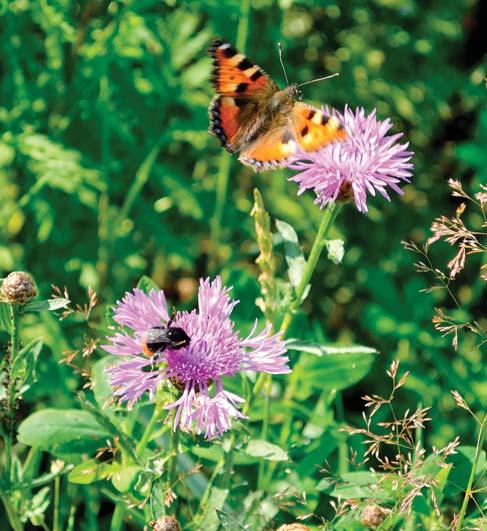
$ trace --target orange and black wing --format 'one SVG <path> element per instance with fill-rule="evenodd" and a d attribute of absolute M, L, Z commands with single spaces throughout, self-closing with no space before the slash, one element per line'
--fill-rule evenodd
<path fill-rule="evenodd" d="M 272 80 L 259 66 L 254 64 L 243 54 L 238 52 L 230 43 L 214 39 L 208 51 L 213 59 L 213 69 L 212 78 L 216 92 L 224 96 L 241 97 L 261 97 L 269 95 L 278 90 L 277 86 Z"/>
<path fill-rule="evenodd" d="M 229 43 L 215 39 L 211 45 L 209 51 L 213 59 L 213 71 L 212 78 L 217 95 L 213 99 L 209 108 L 209 115 L 210 123 L 209 132 L 219 138 L 223 146 L 230 152 L 234 152 L 234 140 L 240 128 L 250 125 L 249 121 L 254 118 L 260 101 L 268 97 L 278 90 L 277 86 L 272 80 L 259 66 L 252 63 L 245 55 L 240 53 Z"/>
<path fill-rule="evenodd" d="M 312 152 L 320 149 L 332 142 L 343 140 L 347 136 L 346 131 L 335 116 L 326 116 L 319 110 L 311 106 L 301 102 L 296 102 L 293 107 L 291 114 L 292 125 L 296 139 L 301 149 L 307 152 Z"/>
<path fill-rule="evenodd" d="M 261 171 L 283 167 L 288 159 L 293 156 L 297 148 L 297 144 L 294 133 L 291 127 L 289 125 L 272 129 L 263 135 L 240 154 L 239 159 L 243 164 L 250 166 L 256 171 Z"/>

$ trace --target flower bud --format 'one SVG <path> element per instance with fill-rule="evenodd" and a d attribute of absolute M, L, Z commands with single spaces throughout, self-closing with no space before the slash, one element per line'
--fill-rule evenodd
<path fill-rule="evenodd" d="M 150 522 L 150 527 L 151 525 L 153 531 L 183 531 L 178 521 L 174 517 L 170 516 L 163 516 L 154 521 Z"/>
<path fill-rule="evenodd" d="M 32 277 L 27 273 L 19 271 L 16 271 L 9 274 L 3 281 L 1 289 L 1 295 L 4 300 L 9 303 L 13 303 L 24 304 L 36 295 L 36 289 Z"/>
<path fill-rule="evenodd" d="M 296 523 L 289 524 L 285 524 L 281 526 L 276 530 L 278 531 L 309 531 L 309 527 L 303 524 L 295 522 Z"/>
<path fill-rule="evenodd" d="M 375 504 L 370 504 L 363 509 L 361 523 L 373 529 L 374 529 L 382 524 L 388 514 L 387 510 Z"/>

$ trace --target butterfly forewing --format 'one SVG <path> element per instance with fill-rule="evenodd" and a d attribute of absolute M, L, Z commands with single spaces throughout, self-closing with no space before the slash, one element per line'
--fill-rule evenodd
<path fill-rule="evenodd" d="M 217 95 L 213 99 L 209 108 L 210 127 L 209 132 L 217 136 L 225 148 L 231 152 L 240 152 L 239 160 L 257 171 L 282 167 L 300 149 L 307 152 L 318 150 L 331 142 L 345 138 L 346 134 L 335 117 L 327 118 L 317 109 L 303 103 L 294 101 L 296 93 L 296 84 L 281 91 L 273 81 L 259 66 L 252 63 L 245 55 L 240 53 L 228 42 L 214 40 L 210 48 L 210 53 L 213 59 L 213 80 Z"/>

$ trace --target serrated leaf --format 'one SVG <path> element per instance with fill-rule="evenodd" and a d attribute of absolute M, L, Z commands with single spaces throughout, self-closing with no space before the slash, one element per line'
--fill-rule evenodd
<path fill-rule="evenodd" d="M 296 289 L 299 285 L 301 281 L 304 269 L 306 265 L 306 261 L 299 245 L 298 237 L 293 227 L 284 221 L 276 220 L 276 226 L 284 241 L 285 254 L 288 267 L 288 273 L 292 286 Z"/>
<path fill-rule="evenodd" d="M 57 297 L 59 298 L 55 298 L 46 300 L 29 302 L 22 307 L 22 313 L 29 312 L 52 311 L 67 307 L 71 301 L 66 298 Z"/>
<path fill-rule="evenodd" d="M 137 284 L 137 288 L 145 292 L 146 293 L 150 293 L 151 290 L 159 291 L 159 286 L 149 277 L 145 275 L 143 275 L 139 280 Z"/>
<path fill-rule="evenodd" d="M 332 240 L 326 240 L 325 244 L 327 248 L 328 253 L 327 257 L 336 265 L 341 263 L 343 259 L 344 253 L 344 241 L 340 239 L 336 239 Z"/>
<path fill-rule="evenodd" d="M 268 442 L 264 440 L 256 439 L 251 439 L 244 451 L 246 453 L 252 456 L 262 458 L 271 461 L 284 461 L 288 460 L 288 454 L 283 449 L 276 445 Z"/>
<path fill-rule="evenodd" d="M 18 431 L 18 439 L 21 443 L 34 447 L 40 448 L 54 455 L 62 457 L 67 460 L 78 459 L 82 453 L 91 454 L 104 445 L 109 433 L 102 428 L 93 415 L 85 411 L 74 409 L 60 409 L 48 408 L 32 414 L 20 424 Z"/>

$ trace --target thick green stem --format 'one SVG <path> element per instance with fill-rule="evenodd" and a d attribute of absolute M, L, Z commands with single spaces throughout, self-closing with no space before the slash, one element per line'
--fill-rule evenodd
<path fill-rule="evenodd" d="M 290 305 L 282 321 L 280 328 L 284 336 L 287 332 L 291 324 L 297 310 L 302 304 L 305 291 L 310 281 L 319 259 L 322 251 L 326 243 L 326 236 L 336 217 L 339 210 L 339 206 L 333 203 L 329 203 L 326 208 L 317 234 L 311 249 L 309 257 L 299 285 L 296 291 L 296 296 L 294 300 Z"/>
<path fill-rule="evenodd" d="M 23 526 L 20 519 L 11 503 L 11 502 L 7 495 L 0 493 L 0 497 L 5 508 L 5 511 L 7 515 L 9 522 L 11 526 L 14 531 L 23 531 Z"/>
<path fill-rule="evenodd" d="M 54 497 L 53 520 L 53 531 L 59 531 L 60 527 L 59 526 L 59 513 L 60 491 L 60 483 L 61 479 L 58 475 L 54 481 Z"/>
<path fill-rule="evenodd" d="M 170 435 L 170 449 L 169 451 L 171 456 L 170 461 L 168 467 L 168 487 L 171 488 L 173 487 L 176 481 L 177 468 L 177 464 L 179 439 L 180 429 L 171 430 Z"/>
<path fill-rule="evenodd" d="M 264 414 L 262 430 L 261 436 L 262 440 L 267 440 L 269 428 L 270 416 L 270 399 L 272 384 L 272 374 L 265 374 L 265 385 Z M 257 485 L 259 490 L 265 490 L 265 460 L 261 459 L 259 463 L 258 480 Z"/>
<path fill-rule="evenodd" d="M 474 460 L 469 478 L 462 505 L 456 524 L 455 531 L 461 531 L 462 529 L 467 507 L 472 495 L 472 488 L 478 464 L 482 451 L 486 435 L 487 414 L 481 422 L 477 442 Z"/>
<path fill-rule="evenodd" d="M 156 405 L 151 418 L 139 442 L 136 447 L 136 453 L 138 457 L 139 457 L 149 442 L 152 435 L 155 427 L 160 417 L 161 412 L 157 405 Z"/>
<path fill-rule="evenodd" d="M 116 503 L 112 518 L 110 525 L 110 531 L 120 531 L 123 527 L 123 522 L 125 511 L 125 504 L 122 500 Z"/>

